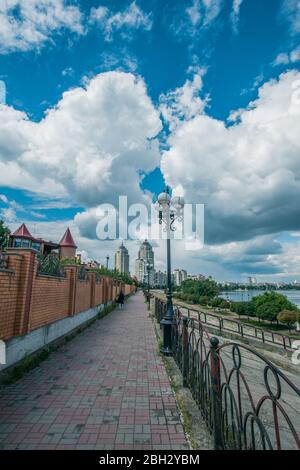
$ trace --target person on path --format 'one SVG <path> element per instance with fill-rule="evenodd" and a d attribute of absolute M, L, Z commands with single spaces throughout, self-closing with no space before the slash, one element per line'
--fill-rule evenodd
<path fill-rule="evenodd" d="M 117 298 L 117 302 L 119 306 L 119 309 L 123 309 L 125 296 L 124 295 L 123 291 L 121 290 Z"/>

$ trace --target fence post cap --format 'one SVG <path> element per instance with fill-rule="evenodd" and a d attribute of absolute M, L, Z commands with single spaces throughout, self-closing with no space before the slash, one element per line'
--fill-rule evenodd
<path fill-rule="evenodd" d="M 217 348 L 219 344 L 219 339 L 217 337 L 213 337 L 210 339 L 210 343 L 213 348 Z"/>

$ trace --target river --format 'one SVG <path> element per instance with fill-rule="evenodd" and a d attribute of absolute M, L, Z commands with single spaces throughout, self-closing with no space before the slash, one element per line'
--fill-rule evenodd
<path fill-rule="evenodd" d="M 252 290 L 248 291 L 240 291 L 224 292 L 220 294 L 221 297 L 229 300 L 236 301 L 247 301 L 259 295 L 263 295 L 266 291 L 256 290 Z M 279 290 L 275 292 L 277 292 L 286 296 L 288 299 L 299 307 L 300 307 L 300 290 L 289 290 L 285 291 L 283 290 Z"/>

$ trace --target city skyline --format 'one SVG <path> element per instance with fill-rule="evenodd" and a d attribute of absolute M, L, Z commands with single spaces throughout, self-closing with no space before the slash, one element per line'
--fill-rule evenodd
<path fill-rule="evenodd" d="M 32 0 L 28 9 L 21 0 L 15 0 L 15 10 L 6 3 L 0 7 L 0 22 L 8 27 L 0 31 L 0 216 L 13 229 L 23 221 L 41 236 L 50 233 L 53 239 L 58 238 L 62 226 L 69 226 L 87 258 L 105 258 L 107 252 L 114 253 L 120 242 L 100 243 L 96 236 L 97 204 L 115 204 L 119 195 L 127 195 L 129 203 L 151 202 L 168 183 L 175 194 L 184 194 L 187 202 L 205 205 L 205 247 L 194 254 L 185 251 L 179 242 L 174 243 L 173 265 L 194 273 L 202 272 L 220 280 L 248 278 L 292 280 L 300 276 L 299 153 L 300 105 L 299 101 L 300 53 L 299 2 L 295 0 L 250 1 L 200 0 L 177 0 L 162 2 L 155 0 L 75 1 L 55 0 L 60 8 L 53 10 L 54 0 L 47 0 L 42 10 L 37 0 Z M 155 247 L 157 268 L 163 270 L 165 260 L 163 242 Z M 128 241 L 128 248 L 131 259 L 137 258 L 137 242 Z"/>

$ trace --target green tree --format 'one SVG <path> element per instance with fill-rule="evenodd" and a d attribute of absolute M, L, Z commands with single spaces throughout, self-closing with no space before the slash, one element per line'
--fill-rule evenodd
<path fill-rule="evenodd" d="M 287 310 L 286 309 L 282 311 L 277 315 L 277 320 L 281 323 L 286 324 L 290 329 L 299 319 L 299 314 L 295 311 L 293 311 Z"/>
<path fill-rule="evenodd" d="M 270 292 L 267 292 L 261 296 L 255 297 L 252 301 L 254 305 L 255 315 L 259 318 L 263 320 L 268 320 L 272 322 L 277 320 L 277 317 L 280 312 L 284 310 L 294 311 L 297 312 L 298 310 L 297 306 L 288 300 L 287 297 L 274 291 Z"/>
<path fill-rule="evenodd" d="M 4 225 L 4 221 L 2 220 L 0 220 L 0 249 L 4 249 L 8 246 L 9 238 L 11 232 L 10 232 L 9 228 Z"/>
<path fill-rule="evenodd" d="M 210 278 L 200 280 L 193 280 L 189 279 L 183 282 L 181 288 L 183 294 L 200 297 L 207 297 L 211 299 L 217 296 L 219 292 L 219 288 L 216 282 Z M 192 298 L 195 299 L 195 297 Z"/>

